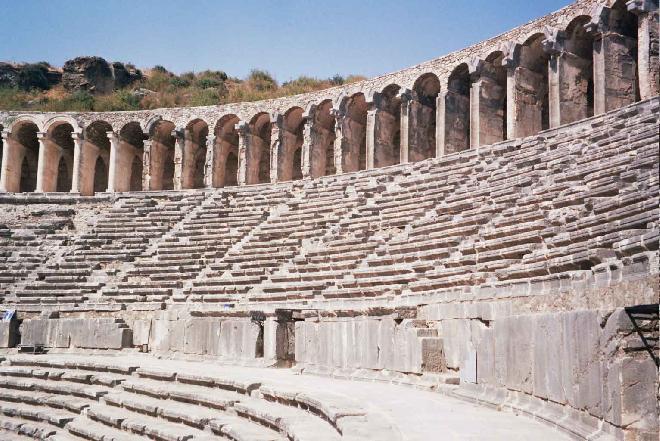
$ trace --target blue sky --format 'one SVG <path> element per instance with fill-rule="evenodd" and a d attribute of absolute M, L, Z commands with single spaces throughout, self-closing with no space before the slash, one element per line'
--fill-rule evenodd
<path fill-rule="evenodd" d="M 286 81 L 302 74 L 324 78 L 337 74 L 359 74 L 371 77 L 404 68 L 442 55 L 500 33 L 569 4 L 570 0 L 332 0 L 322 2 L 307 0 L 232 0 L 0 0 L 0 61 L 46 61 L 58 66 L 68 59 L 82 55 L 98 55 L 112 61 L 132 62 L 141 68 L 160 64 L 177 73 L 210 69 L 225 70 L 229 75 L 243 77 L 253 68 L 265 68 L 280 81 Z"/>

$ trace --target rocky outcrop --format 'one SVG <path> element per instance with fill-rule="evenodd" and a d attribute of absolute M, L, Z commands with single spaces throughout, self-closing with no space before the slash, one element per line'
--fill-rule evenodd
<path fill-rule="evenodd" d="M 63 72 L 62 83 L 66 90 L 73 91 L 83 90 L 99 94 L 109 93 L 118 88 L 125 87 L 142 78 L 142 73 L 133 67 L 128 68 L 124 63 L 117 62 L 109 63 L 104 59 L 100 57 L 78 57 L 66 62 L 63 68 Z"/>
<path fill-rule="evenodd" d="M 16 64 L 0 62 L 0 87 L 4 87 L 19 88 L 25 90 L 37 89 L 46 90 L 61 81 L 62 75 L 59 71 L 51 67 L 46 63 L 20 64 Z"/>
<path fill-rule="evenodd" d="M 133 66 L 118 62 L 110 63 L 100 57 L 78 57 L 65 63 L 63 69 L 57 69 L 44 62 L 39 63 L 19 64 L 4 62 L 0 62 L 0 87 L 18 88 L 22 90 L 47 90 L 56 85 L 63 84 L 64 88 L 73 92 L 82 90 L 99 94 L 109 93 L 116 89 L 126 87 L 143 78 L 142 72 Z"/>

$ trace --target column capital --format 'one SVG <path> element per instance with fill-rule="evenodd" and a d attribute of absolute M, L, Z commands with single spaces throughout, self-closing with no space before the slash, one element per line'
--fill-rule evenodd
<path fill-rule="evenodd" d="M 171 136 L 172 136 L 178 140 L 184 139 L 185 135 L 185 130 L 181 128 L 176 128 L 171 131 Z"/>
<path fill-rule="evenodd" d="M 269 114 L 270 122 L 272 125 L 272 127 L 278 126 L 276 127 L 280 128 L 283 126 L 284 120 L 284 115 L 278 112 L 274 112 Z"/>
<path fill-rule="evenodd" d="M 48 136 L 47 132 L 38 132 L 37 131 L 36 136 L 39 141 L 44 141 Z"/>
<path fill-rule="evenodd" d="M 402 104 L 406 104 L 417 99 L 416 92 L 415 94 L 414 90 L 408 89 L 400 89 L 397 95 L 397 96 L 401 101 Z"/>
<path fill-rule="evenodd" d="M 143 142 L 143 147 L 144 149 L 153 147 L 152 146 L 154 140 L 151 138 L 147 139 L 146 138 Z"/>
<path fill-rule="evenodd" d="M 467 63 L 469 76 L 470 76 L 470 81 L 473 82 L 477 81 L 481 76 L 484 66 L 484 61 L 475 57 L 470 59 Z"/>
<path fill-rule="evenodd" d="M 626 4 L 627 10 L 632 13 L 637 15 L 641 15 L 649 13 L 654 11 L 658 9 L 658 0 L 629 0 Z"/>
<path fill-rule="evenodd" d="M 12 136 L 10 131 L 7 129 L 3 129 L 5 130 L 0 131 L 0 136 L 2 137 L 3 141 L 8 141 L 11 137 Z"/>
<path fill-rule="evenodd" d="M 242 121 L 240 121 L 234 125 L 234 129 L 237 131 L 240 136 L 244 136 L 250 133 L 250 124 L 246 121 L 240 120 Z"/>
<path fill-rule="evenodd" d="M 345 111 L 341 110 L 343 109 L 333 107 L 333 108 L 330 109 L 330 112 L 331 116 L 337 120 L 343 119 L 345 116 Z"/>
<path fill-rule="evenodd" d="M 599 5 L 594 9 L 590 15 L 592 17 L 590 21 L 584 25 L 585 32 L 591 36 L 596 39 L 602 38 L 603 34 L 609 31 L 609 20 L 611 9 L 603 5 Z"/>
<path fill-rule="evenodd" d="M 541 43 L 543 49 L 545 53 L 551 56 L 556 56 L 565 51 L 565 40 L 563 32 L 557 30 L 553 30 Z"/>
<path fill-rule="evenodd" d="M 520 57 L 521 45 L 517 43 L 511 43 L 504 46 L 500 49 L 504 56 L 502 60 L 502 66 L 508 69 L 514 69 L 518 67 L 520 61 Z"/>
<path fill-rule="evenodd" d="M 71 134 L 71 136 L 74 142 L 82 142 L 84 139 L 84 132 L 82 131 L 73 131 Z"/>
<path fill-rule="evenodd" d="M 119 136 L 119 134 L 115 131 L 107 131 L 106 134 L 109 140 L 114 141 L 118 140 Z"/>

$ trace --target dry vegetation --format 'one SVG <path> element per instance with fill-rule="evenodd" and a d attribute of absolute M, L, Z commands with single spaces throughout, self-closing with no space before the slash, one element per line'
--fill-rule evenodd
<path fill-rule="evenodd" d="M 27 91 L 16 88 L 0 88 L 0 110 L 60 111 L 110 111 L 152 109 L 156 108 L 212 105 L 268 99 L 325 89 L 334 86 L 359 81 L 365 77 L 353 76 L 344 77 L 337 75 L 328 79 L 319 79 L 303 76 L 291 81 L 280 84 L 267 72 L 262 70 L 253 70 L 246 79 L 233 78 L 220 71 L 205 71 L 197 73 L 192 72 L 176 75 L 159 66 L 146 71 L 143 79 L 127 88 L 116 90 L 108 95 L 94 95 L 85 91 L 67 92 L 61 84 L 44 91 L 35 89 Z"/>

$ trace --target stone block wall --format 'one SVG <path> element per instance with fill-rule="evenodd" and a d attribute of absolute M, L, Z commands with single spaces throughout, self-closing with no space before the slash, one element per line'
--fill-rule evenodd
<path fill-rule="evenodd" d="M 109 349 L 118 350 L 132 346 L 132 331 L 120 318 L 68 318 L 64 319 L 52 318 L 25 319 L 20 326 L 21 344 L 26 345 L 41 345 L 47 348 L 62 349 Z"/>

